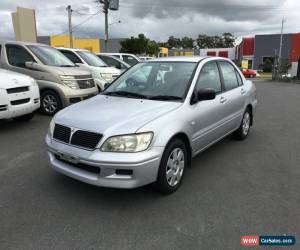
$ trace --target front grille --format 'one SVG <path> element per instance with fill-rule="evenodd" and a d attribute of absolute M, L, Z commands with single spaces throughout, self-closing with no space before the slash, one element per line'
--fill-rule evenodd
<path fill-rule="evenodd" d="M 25 92 L 29 91 L 29 87 L 27 86 L 25 87 L 19 87 L 7 89 L 7 94 L 11 94 Z"/>
<path fill-rule="evenodd" d="M 27 99 L 22 99 L 11 101 L 11 105 L 19 105 L 27 103 L 30 101 L 30 98 L 25 98 Z"/>
<path fill-rule="evenodd" d="M 90 132 L 86 131 L 78 130 L 73 134 L 71 141 L 71 144 L 77 146 L 90 149 L 94 149 L 97 145 L 102 137 L 102 135 L 97 133 Z"/>
<path fill-rule="evenodd" d="M 80 147 L 88 149 L 95 149 L 97 145 L 100 141 L 102 137 L 102 134 L 100 134 L 92 132 L 80 130 L 75 131 L 71 138 L 71 128 L 58 124 L 56 124 L 54 129 L 53 136 L 54 139 L 71 145 Z"/>
<path fill-rule="evenodd" d="M 55 154 L 55 158 L 58 160 L 70 165 L 76 168 L 89 172 L 96 174 L 100 174 L 100 168 L 88 165 L 81 163 L 79 163 L 75 164 L 64 160 L 60 158 L 60 156 Z"/>
<path fill-rule="evenodd" d="M 62 125 L 56 124 L 54 129 L 53 136 L 54 139 L 61 141 L 65 143 L 69 143 L 71 133 L 71 129 L 68 127 Z"/>
<path fill-rule="evenodd" d="M 92 75 L 76 75 L 73 77 L 77 80 L 83 80 L 92 79 Z"/>
<path fill-rule="evenodd" d="M 78 85 L 80 89 L 86 89 L 95 87 L 95 84 L 93 79 L 87 79 L 83 80 L 77 80 Z"/>

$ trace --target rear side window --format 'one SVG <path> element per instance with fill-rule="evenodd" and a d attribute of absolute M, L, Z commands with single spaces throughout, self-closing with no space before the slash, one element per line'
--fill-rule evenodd
<path fill-rule="evenodd" d="M 243 84 L 242 78 L 241 77 L 238 71 L 236 71 L 236 74 L 239 86 L 242 86 Z"/>
<path fill-rule="evenodd" d="M 202 67 L 197 83 L 196 88 L 197 92 L 198 91 L 201 89 L 205 89 L 207 88 L 214 89 L 216 92 L 217 93 L 221 92 L 221 82 L 218 67 L 216 62 L 210 62 L 206 64 Z"/>
<path fill-rule="evenodd" d="M 34 59 L 26 49 L 20 46 L 16 45 L 6 45 L 6 49 L 7 57 L 9 64 L 13 66 L 25 68 L 25 62 L 35 62 L 35 60 Z"/>
<path fill-rule="evenodd" d="M 1 55 L 2 47 L 0 44 L 0 58 L 1 60 Z"/>
<path fill-rule="evenodd" d="M 123 60 L 130 65 L 134 65 L 139 62 L 132 56 L 128 55 L 123 55 Z"/>
<path fill-rule="evenodd" d="M 61 53 L 74 63 L 82 63 L 81 59 L 74 53 L 70 51 L 62 50 L 60 50 Z"/>
<path fill-rule="evenodd" d="M 228 62 L 224 61 L 220 61 L 219 63 L 223 78 L 224 82 L 225 90 L 227 91 L 238 87 L 239 86 L 238 82 L 235 68 Z"/>
<path fill-rule="evenodd" d="M 125 68 L 121 63 L 113 58 L 108 57 L 104 56 L 99 56 L 107 65 L 115 67 L 119 69 L 121 69 Z"/>

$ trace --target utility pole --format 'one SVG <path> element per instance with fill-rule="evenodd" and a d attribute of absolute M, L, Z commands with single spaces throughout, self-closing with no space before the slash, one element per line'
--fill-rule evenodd
<path fill-rule="evenodd" d="M 103 11 L 105 15 L 105 52 L 108 52 L 108 18 L 109 4 L 109 0 L 102 0 L 103 2 Z"/>
<path fill-rule="evenodd" d="M 279 50 L 278 61 L 277 65 L 278 69 L 277 72 L 280 71 L 281 67 L 281 63 L 282 51 L 283 39 L 283 35 L 284 23 L 285 21 L 283 17 L 282 22 L 281 28 L 280 43 Z"/>
<path fill-rule="evenodd" d="M 72 23 L 72 10 L 71 5 L 68 5 L 67 8 L 68 14 L 68 18 L 69 34 L 69 40 L 70 48 L 73 48 L 73 38 Z"/>

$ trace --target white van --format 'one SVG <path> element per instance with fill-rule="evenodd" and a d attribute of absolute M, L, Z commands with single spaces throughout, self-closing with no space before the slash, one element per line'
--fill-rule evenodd
<path fill-rule="evenodd" d="M 23 121 L 27 121 L 31 119 L 34 115 L 34 111 L 40 107 L 40 101 L 39 88 L 35 80 L 28 76 L 18 73 L 2 69 L 0 69 L 0 119 L 8 119 L 13 118 L 17 120 Z"/>
<path fill-rule="evenodd" d="M 121 71 L 113 67 L 109 67 L 106 63 L 94 54 L 87 50 L 82 49 L 60 48 L 56 48 L 70 60 L 81 68 L 85 70 L 89 70 L 92 74 L 93 78 L 99 89 L 99 91 L 103 91 L 106 85 L 109 84 L 116 78 L 121 74 Z"/>

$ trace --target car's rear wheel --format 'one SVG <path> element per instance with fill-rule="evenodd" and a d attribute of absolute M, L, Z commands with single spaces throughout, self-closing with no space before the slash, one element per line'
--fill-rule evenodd
<path fill-rule="evenodd" d="M 237 139 L 242 140 L 246 139 L 250 131 L 252 115 L 250 110 L 248 107 L 244 113 L 240 126 L 238 129 L 235 133 Z"/>
<path fill-rule="evenodd" d="M 47 115 L 53 115 L 57 112 L 62 108 L 62 105 L 61 100 L 59 96 L 56 92 L 49 90 L 42 92 L 41 97 L 41 106 L 40 108 L 43 113 Z"/>
<path fill-rule="evenodd" d="M 174 139 L 169 143 L 164 152 L 160 165 L 156 185 L 159 190 L 160 191 L 165 194 L 170 194 L 178 189 L 182 181 L 185 169 L 187 165 L 187 151 L 185 143 L 179 139 Z"/>

